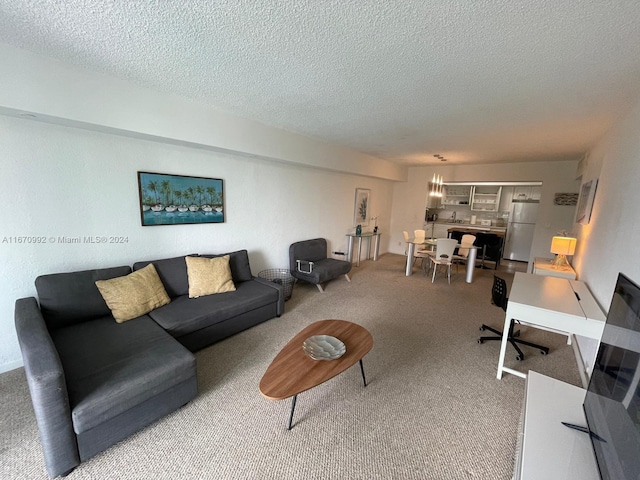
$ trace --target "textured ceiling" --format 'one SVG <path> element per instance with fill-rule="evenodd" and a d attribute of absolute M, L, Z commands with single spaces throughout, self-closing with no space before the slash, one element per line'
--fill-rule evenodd
<path fill-rule="evenodd" d="M 637 0 L 524 1 L 502 0 L 227 0 L 190 2 L 182 0 L 49 0 L 0 0 L 0 41 L 159 90 L 176 93 L 236 115 L 346 146 L 402 164 L 440 163 L 433 155 L 442 154 L 451 164 L 579 158 L 640 95 L 640 5 Z"/>

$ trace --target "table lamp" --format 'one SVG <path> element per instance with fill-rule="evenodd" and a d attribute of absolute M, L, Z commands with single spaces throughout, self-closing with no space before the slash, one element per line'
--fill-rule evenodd
<path fill-rule="evenodd" d="M 555 236 L 552 239 L 550 252 L 556 254 L 556 258 L 552 261 L 552 265 L 556 268 L 561 268 L 567 266 L 568 262 L 565 255 L 573 255 L 574 253 L 577 240 L 571 237 Z"/>

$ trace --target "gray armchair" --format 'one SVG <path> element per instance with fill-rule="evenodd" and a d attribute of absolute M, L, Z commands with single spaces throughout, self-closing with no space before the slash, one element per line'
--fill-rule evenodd
<path fill-rule="evenodd" d="M 314 239 L 296 242 L 291 245 L 289 250 L 290 266 L 291 275 L 298 279 L 310 283 L 315 284 L 320 292 L 324 292 L 322 284 L 338 277 L 344 275 L 347 281 L 351 281 L 348 275 L 352 266 L 350 262 L 335 259 L 327 258 L 327 244 L 326 239 L 321 238 Z"/>

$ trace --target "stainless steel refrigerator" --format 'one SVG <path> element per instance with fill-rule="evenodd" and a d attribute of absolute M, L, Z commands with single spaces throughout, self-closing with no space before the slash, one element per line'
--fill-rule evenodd
<path fill-rule="evenodd" d="M 507 235 L 503 258 L 511 260 L 522 261 L 529 261 L 529 259 L 537 215 L 539 202 L 530 200 L 514 200 L 512 203 L 506 235 Z"/>

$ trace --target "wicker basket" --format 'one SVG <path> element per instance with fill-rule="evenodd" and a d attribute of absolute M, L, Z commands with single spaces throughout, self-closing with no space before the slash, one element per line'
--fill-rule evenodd
<path fill-rule="evenodd" d="M 289 300 L 292 295 L 293 286 L 295 282 L 295 278 L 291 275 L 288 269 L 267 269 L 259 272 L 258 277 L 279 284 L 283 286 L 284 293 L 284 297 L 285 301 Z"/>

